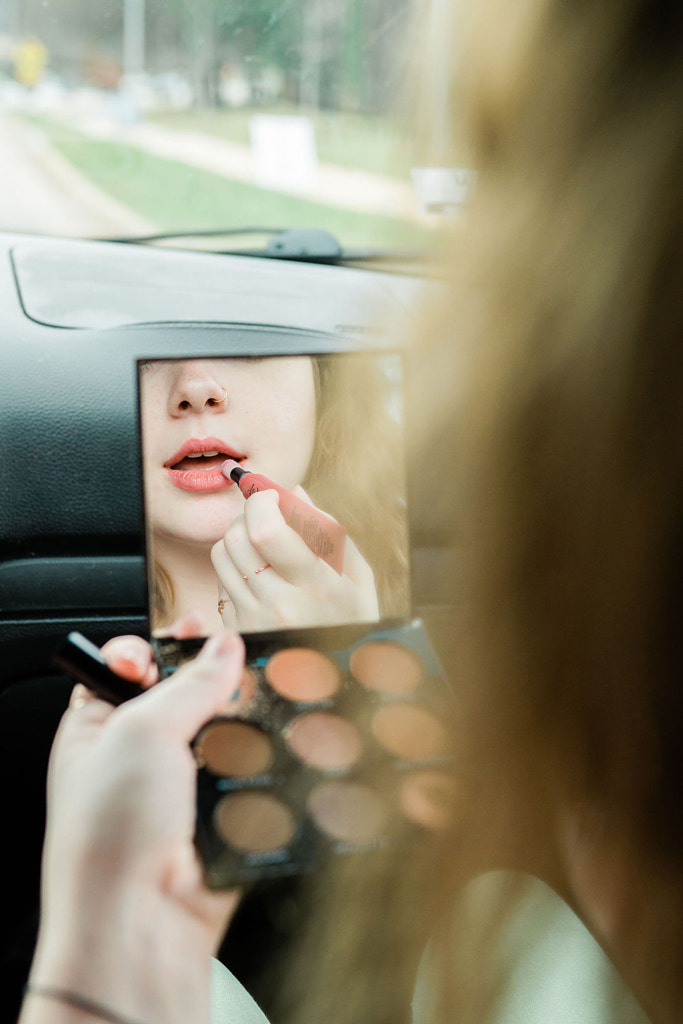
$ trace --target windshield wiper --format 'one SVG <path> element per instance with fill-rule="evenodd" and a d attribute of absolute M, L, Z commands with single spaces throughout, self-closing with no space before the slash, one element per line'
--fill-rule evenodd
<path fill-rule="evenodd" d="M 220 254 L 304 262 L 332 264 L 378 261 L 402 263 L 424 259 L 426 255 L 413 251 L 375 250 L 344 250 L 334 235 L 320 228 L 297 228 L 291 229 L 260 227 L 240 228 L 195 230 L 159 233 L 142 236 L 100 239 L 104 241 L 143 245 L 162 241 L 189 238 L 214 238 L 255 234 L 271 236 L 263 249 L 242 249 L 210 250 Z"/>

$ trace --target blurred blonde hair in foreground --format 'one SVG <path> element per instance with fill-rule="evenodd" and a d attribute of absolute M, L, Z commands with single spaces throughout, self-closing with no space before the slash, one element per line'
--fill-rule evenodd
<path fill-rule="evenodd" d="M 683 8 L 678 0 L 474 0 L 449 9 L 451 78 L 448 106 L 458 162 L 479 173 L 473 203 L 454 231 L 448 265 L 450 293 L 442 308 L 427 315 L 413 354 L 412 383 L 423 449 L 436 464 L 450 518 L 450 542 L 464 553 L 464 574 L 452 586 L 467 599 L 441 649 L 460 699 L 458 756 L 462 766 L 458 829 L 441 861 L 427 864 L 418 857 L 344 865 L 319 897 L 327 911 L 327 931 L 311 939 L 292 999 L 292 1020 L 382 1023 L 404 1019 L 421 950 L 468 878 L 490 866 L 522 867 L 561 888 L 568 877 L 556 844 L 558 816 L 580 806 L 652 876 L 671 879 L 658 944 L 643 950 L 643 977 L 658 977 L 665 987 L 680 971 L 683 917 L 683 413 Z M 469 934 L 459 952 L 454 936 L 442 944 L 442 1021 L 484 1021 L 498 982 L 487 978 L 479 992 Z"/>

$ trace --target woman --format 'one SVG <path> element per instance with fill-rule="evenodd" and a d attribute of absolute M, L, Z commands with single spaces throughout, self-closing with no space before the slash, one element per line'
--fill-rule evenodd
<path fill-rule="evenodd" d="M 388 411 L 387 384 L 374 356 L 348 355 L 154 361 L 145 365 L 140 386 L 146 507 L 154 630 L 165 630 L 175 618 L 194 607 L 201 615 L 204 634 L 223 624 L 245 631 L 363 621 L 407 611 L 407 562 L 404 494 L 398 428 Z M 284 522 L 274 491 L 255 494 L 246 503 L 238 488 L 221 473 L 220 466 L 229 457 L 266 476 L 304 500 L 318 504 L 348 530 L 342 575 L 311 552 L 299 535 Z"/>
<path fill-rule="evenodd" d="M 332 894 L 326 893 L 327 928 L 312 938 L 299 971 L 292 1021 L 396 1021 L 397 1000 L 412 984 L 425 934 L 433 932 L 428 982 L 433 1021 L 498 1021 L 512 959 L 504 931 L 519 893 L 497 897 L 459 929 L 461 894 L 469 879 L 491 867 L 520 868 L 556 886 L 585 921 L 652 1022 L 677 1024 L 683 1014 L 683 717 L 681 595 L 683 572 L 683 211 L 683 8 L 672 0 L 516 0 L 478 0 L 458 23 L 459 89 L 465 101 L 466 154 L 479 173 L 476 197 L 454 254 L 452 300 L 425 332 L 412 380 L 423 401 L 425 444 L 441 439 L 453 474 L 444 478 L 452 511 L 450 536 L 465 550 L 464 579 L 452 582 L 469 599 L 464 625 L 453 616 L 444 645 L 460 698 L 456 722 L 462 788 L 457 806 L 461 827 L 444 849 L 440 869 L 425 876 L 419 855 L 394 864 L 391 878 L 351 864 Z M 526 917 L 525 943 L 543 942 L 544 931 Z M 600 1019 L 625 1021 L 605 1007 Z"/>

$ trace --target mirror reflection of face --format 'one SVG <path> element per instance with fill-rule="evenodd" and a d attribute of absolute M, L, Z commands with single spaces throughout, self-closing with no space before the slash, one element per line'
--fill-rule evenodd
<path fill-rule="evenodd" d="M 141 381 L 141 409 L 147 526 L 154 536 L 187 543 L 212 544 L 222 536 L 232 520 L 242 512 L 244 501 L 237 487 L 222 476 L 219 465 L 227 458 L 237 459 L 245 468 L 263 474 L 289 489 L 303 482 L 313 452 L 316 424 L 315 384 L 312 361 L 308 356 L 202 359 L 152 362 L 144 368 Z"/>

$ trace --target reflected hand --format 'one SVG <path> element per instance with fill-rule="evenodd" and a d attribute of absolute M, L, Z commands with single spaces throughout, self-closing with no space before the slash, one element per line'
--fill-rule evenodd
<path fill-rule="evenodd" d="M 372 570 L 350 539 L 346 541 L 342 576 L 310 550 L 299 534 L 288 526 L 279 510 L 277 492 L 269 490 L 253 494 L 246 502 L 243 515 L 235 518 L 222 539 L 213 546 L 211 557 L 220 582 L 223 601 L 222 619 L 226 626 L 245 631 L 378 620 L 379 610 Z M 302 488 L 296 487 L 293 493 L 310 502 Z"/>

